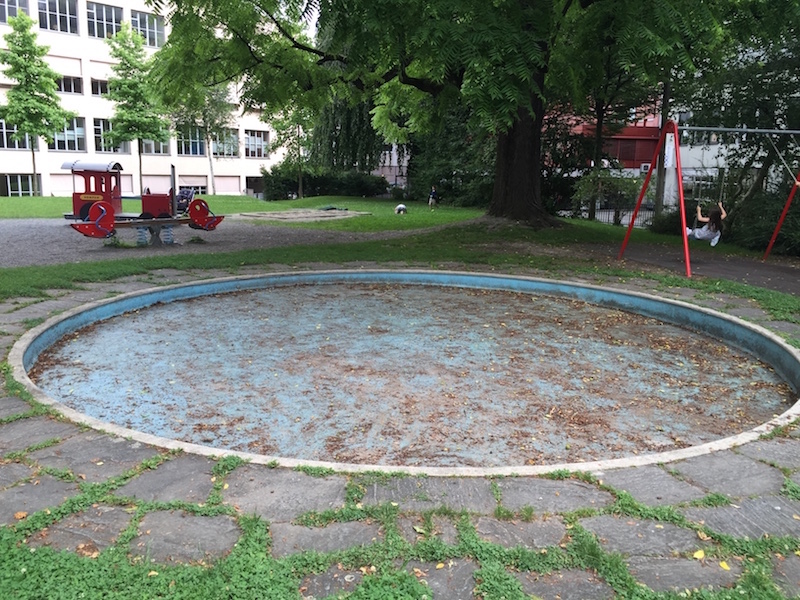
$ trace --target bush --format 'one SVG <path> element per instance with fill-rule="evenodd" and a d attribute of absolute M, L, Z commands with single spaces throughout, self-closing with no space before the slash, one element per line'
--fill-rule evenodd
<path fill-rule="evenodd" d="M 330 195 L 372 197 L 387 194 L 388 184 L 384 177 L 351 171 L 347 172 L 319 171 L 311 170 L 303 173 L 303 192 L 305 196 L 315 196 Z M 283 164 L 274 166 L 270 171 L 262 170 L 264 181 L 264 199 L 269 200 L 276 200 L 294 197 L 299 193 L 297 171 Z"/>
<path fill-rule="evenodd" d="M 746 203 L 738 204 L 729 211 L 731 215 L 725 222 L 728 241 L 749 249 L 761 251 L 765 250 L 777 225 L 787 198 L 779 194 L 761 193 Z M 771 252 L 796 256 L 800 255 L 800 209 L 793 205 L 787 215 Z"/>
<path fill-rule="evenodd" d="M 576 184 L 573 199 L 575 212 L 579 213 L 581 208 L 595 199 L 597 209 L 614 209 L 613 221 L 615 225 L 621 225 L 624 211 L 635 207 L 636 202 L 641 185 L 640 178 L 625 175 L 621 170 L 611 169 L 594 169 L 582 177 Z"/>

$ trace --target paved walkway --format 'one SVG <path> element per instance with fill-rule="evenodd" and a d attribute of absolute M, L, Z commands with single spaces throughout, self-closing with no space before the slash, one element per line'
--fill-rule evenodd
<path fill-rule="evenodd" d="M 172 452 L 76 426 L 42 413 L 23 400 L 0 392 L 0 473 L 0 524 L 12 527 L 51 510 L 47 524 L 19 541 L 33 548 L 47 546 L 91 557 L 116 544 L 125 531 L 130 559 L 151 561 L 155 565 L 222 561 L 243 536 L 241 516 L 255 515 L 267 524 L 270 537 L 263 551 L 278 560 L 290 560 L 308 552 L 322 553 L 316 559 L 296 564 L 323 566 L 300 568 L 295 582 L 299 598 L 320 598 L 356 588 L 371 568 L 352 565 L 356 548 L 374 549 L 374 555 L 403 557 L 395 563 L 429 585 L 435 599 L 479 599 L 476 587 L 499 563 L 509 580 L 516 580 L 524 593 L 547 599 L 604 599 L 626 594 L 640 585 L 658 591 L 732 587 L 757 568 L 746 554 L 732 552 L 736 541 L 789 536 L 784 552 L 771 552 L 769 563 L 756 565 L 787 598 L 800 594 L 800 557 L 794 553 L 800 537 L 800 434 L 795 432 L 674 463 L 594 473 L 592 477 L 423 478 L 301 471 Z M 29 304 L 22 300 L 0 304 L 0 355 L 5 355 L 16 337 L 35 321 L 106 295 L 228 273 L 162 271 L 144 277 L 93 285 Z M 613 286 L 676 297 L 720 308 L 799 339 L 800 325 L 773 321 L 757 305 L 741 298 L 695 294 L 686 288 L 656 289 L 650 279 L 604 282 Z M 597 560 L 563 567 L 564 548 Z M 101 498 L 86 484 L 107 484 Z M 760 278 L 771 276 L 767 269 L 757 269 Z M 628 260 L 645 260 L 634 253 Z"/>

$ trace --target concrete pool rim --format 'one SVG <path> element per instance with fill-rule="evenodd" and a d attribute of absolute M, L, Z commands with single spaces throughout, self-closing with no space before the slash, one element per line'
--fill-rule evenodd
<path fill-rule="evenodd" d="M 179 301 L 204 296 L 300 284 L 323 284 L 330 283 L 423 285 L 510 291 L 566 297 L 606 307 L 625 310 L 705 333 L 724 343 L 744 350 L 771 366 L 796 394 L 800 388 L 800 352 L 771 331 L 738 318 L 689 303 L 639 292 L 627 291 L 597 285 L 531 277 L 448 271 L 370 269 L 356 270 L 307 271 L 210 279 L 136 291 L 82 305 L 50 319 L 25 333 L 10 350 L 9 359 L 13 377 L 25 387 L 35 400 L 50 407 L 72 421 L 111 434 L 160 447 L 213 457 L 233 455 L 257 464 L 277 464 L 284 467 L 324 467 L 340 472 L 385 471 L 442 476 L 534 475 L 560 470 L 579 471 L 594 471 L 671 462 L 737 446 L 757 440 L 761 436 L 800 417 L 800 400 L 785 412 L 750 430 L 703 444 L 676 450 L 603 460 L 542 465 L 511 465 L 499 467 L 439 467 L 359 464 L 305 460 L 276 456 L 269 456 L 192 444 L 133 430 L 87 416 L 64 405 L 50 397 L 30 380 L 27 373 L 37 360 L 40 353 L 67 334 L 88 325 L 131 311 L 143 309 L 155 304 Z"/>

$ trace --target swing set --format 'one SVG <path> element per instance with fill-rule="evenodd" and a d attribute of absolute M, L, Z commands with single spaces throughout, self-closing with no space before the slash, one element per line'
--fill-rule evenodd
<path fill-rule="evenodd" d="M 674 121 L 670 120 L 665 124 L 653 154 L 651 165 L 657 164 L 659 154 L 665 142 L 667 133 L 673 133 L 675 142 L 675 162 L 678 181 L 678 191 L 684 259 L 687 278 L 691 278 L 691 269 L 683 185 L 678 126 Z M 768 137 L 774 149 L 794 181 L 781 215 L 762 260 L 766 260 L 776 240 L 800 183 L 800 172 L 795 176 L 770 137 Z M 647 173 L 618 256 L 618 260 L 622 259 L 631 234 L 654 169 L 650 168 Z M 733 131 L 743 133 L 750 133 L 791 134 L 800 132 L 781 130 L 753 129 L 733 129 L 706 127 L 686 127 L 685 129 L 709 131 Z"/>

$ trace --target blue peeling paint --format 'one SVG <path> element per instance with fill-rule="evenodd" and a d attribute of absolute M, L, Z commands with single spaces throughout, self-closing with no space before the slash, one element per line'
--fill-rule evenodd
<path fill-rule="evenodd" d="M 633 451 L 670 449 L 678 438 L 698 444 L 713 438 L 674 417 L 670 407 L 686 405 L 721 419 L 729 417 L 733 401 L 750 407 L 754 399 L 767 417 L 786 408 L 788 397 L 754 393 L 751 385 L 773 390 L 785 380 L 796 392 L 800 384 L 797 353 L 779 341 L 739 321 L 677 303 L 597 287 L 513 277 L 456 273 L 359 271 L 285 274 L 209 281 L 132 294 L 68 316 L 40 332 L 25 350 L 23 364 L 29 370 L 47 348 L 64 339 L 57 366 L 43 373 L 39 386 L 63 403 L 96 418 L 165 437 L 226 448 L 311 459 L 356 462 L 352 453 L 358 451 L 367 463 L 452 466 L 523 464 L 527 461 L 565 460 L 576 443 L 570 431 L 590 434 L 580 440 L 581 452 L 591 458 L 621 457 Z M 748 351 L 771 365 L 778 375 L 761 363 L 749 361 L 746 372 L 731 374 L 724 361 L 742 361 L 738 354 L 721 349 L 719 358 L 674 353 L 682 345 L 706 346 L 705 339 Z M 614 323 L 617 308 L 657 319 L 632 332 Z M 557 411 L 578 402 L 584 403 L 580 414 L 566 415 Z M 583 309 L 562 304 L 572 299 L 604 307 Z M 644 412 L 637 399 L 657 398 L 658 404 Z M 525 294 L 519 298 L 492 296 L 493 291 Z M 106 322 L 73 338 L 76 331 L 102 320 Z M 606 337 L 589 335 L 593 328 L 603 329 Z M 601 439 L 592 439 L 591 429 L 605 432 Z M 666 321 L 701 333 L 673 329 Z"/>

